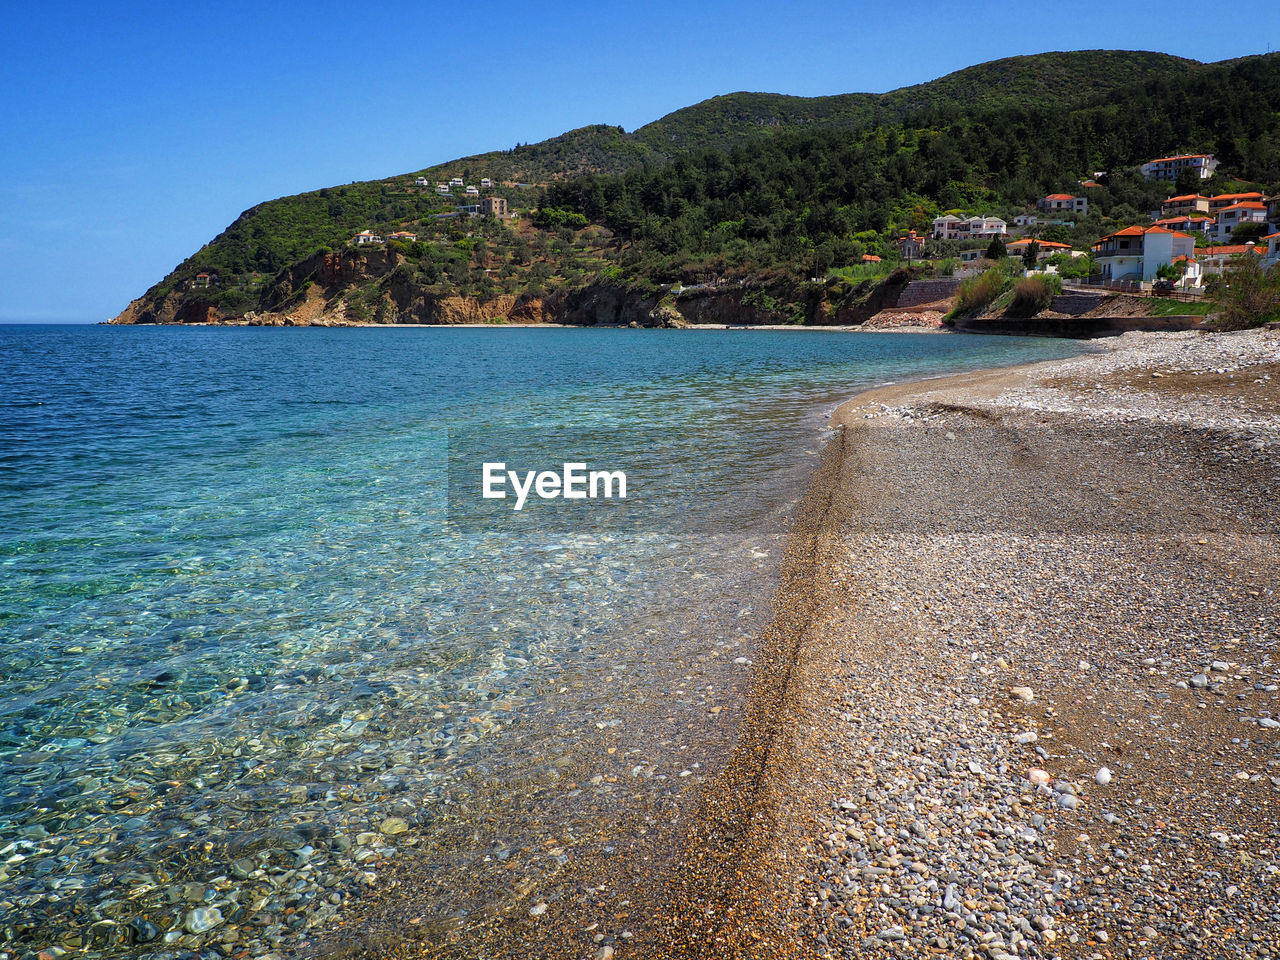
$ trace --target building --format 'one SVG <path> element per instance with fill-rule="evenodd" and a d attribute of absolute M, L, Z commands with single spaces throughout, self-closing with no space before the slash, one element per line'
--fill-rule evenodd
<path fill-rule="evenodd" d="M 480 193 L 479 189 L 473 185 L 467 185 L 464 192 L 468 196 L 478 197 Z"/>
<path fill-rule="evenodd" d="M 1280 229 L 1280 194 L 1266 199 L 1268 210 L 1268 222 Z"/>
<path fill-rule="evenodd" d="M 1140 169 L 1145 179 L 1175 180 L 1181 171 L 1190 169 L 1196 171 L 1201 179 L 1206 179 L 1212 176 L 1219 164 L 1213 154 L 1191 154 L 1160 158 L 1143 163 Z"/>
<path fill-rule="evenodd" d="M 452 191 L 448 183 L 438 183 L 436 186 L 436 192 L 440 195 L 448 195 Z"/>
<path fill-rule="evenodd" d="M 1082 181 L 1080 185 L 1084 188 L 1089 189 L 1102 188 L 1103 184 L 1094 179 L 1087 179 L 1089 180 Z"/>
<path fill-rule="evenodd" d="M 983 217 L 975 216 L 963 218 L 952 215 L 947 215 L 932 220 L 933 235 L 934 239 L 964 240 L 990 238 L 1007 234 L 1007 223 L 996 217 Z"/>
<path fill-rule="evenodd" d="M 1173 258 L 1171 262 L 1175 267 L 1179 267 L 1182 272 L 1177 284 L 1180 288 L 1187 289 L 1199 288 L 1202 284 L 1203 276 L 1203 264 L 1193 256 L 1179 255 Z"/>
<path fill-rule="evenodd" d="M 1173 216 L 1155 221 L 1154 225 L 1177 231 L 1208 234 L 1214 232 L 1216 227 L 1216 219 L 1212 217 L 1203 215 L 1185 215 L 1183 216 Z"/>
<path fill-rule="evenodd" d="M 352 238 L 352 242 L 357 245 L 380 244 L 385 242 L 383 237 L 375 234 L 368 230 L 364 230 Z"/>
<path fill-rule="evenodd" d="M 386 239 L 389 241 L 414 242 L 417 240 L 417 234 L 406 231 L 397 231 L 388 235 Z"/>
<path fill-rule="evenodd" d="M 1037 249 L 1037 262 L 1045 260 L 1056 253 L 1072 253 L 1072 247 L 1068 244 L 1031 238 L 1023 238 L 1006 244 L 1006 251 L 1010 257 L 1022 257 L 1027 249 L 1035 243 Z"/>
<path fill-rule="evenodd" d="M 498 218 L 505 218 L 509 216 L 507 200 L 502 197 L 491 196 L 483 199 L 479 205 L 481 214 Z"/>
<path fill-rule="evenodd" d="M 1276 232 L 1263 239 L 1268 245 L 1264 260 L 1264 265 L 1268 267 L 1275 267 L 1280 260 L 1280 232 Z"/>
<path fill-rule="evenodd" d="M 1222 194 L 1210 198 L 1209 212 L 1214 213 L 1226 207 L 1243 202 L 1264 202 L 1263 194 L 1256 192 L 1247 192 L 1245 193 Z"/>
<path fill-rule="evenodd" d="M 1224 245 L 1201 248 L 1195 254 L 1203 266 L 1203 271 L 1206 275 L 1213 274 L 1221 274 L 1233 258 L 1248 255 L 1263 257 L 1268 252 L 1269 248 L 1251 242 L 1246 244 Z"/>
<path fill-rule="evenodd" d="M 882 262 L 882 258 L 877 255 L 867 254 L 863 254 L 860 261 L 865 264 L 873 264 Z"/>
<path fill-rule="evenodd" d="M 896 240 L 900 258 L 904 260 L 913 260 L 922 258 L 924 253 L 924 238 L 919 235 L 912 229 L 906 236 L 900 237 Z"/>
<path fill-rule="evenodd" d="M 481 178 L 479 185 L 481 189 L 491 189 L 496 186 L 495 182 L 489 178 Z"/>
<path fill-rule="evenodd" d="M 425 177 L 419 177 L 415 179 L 414 184 L 416 186 L 426 186 L 430 185 L 428 179 Z"/>
<path fill-rule="evenodd" d="M 455 212 L 459 215 L 473 217 L 481 215 L 481 204 L 468 204 L 466 205 L 458 205 Z"/>
<path fill-rule="evenodd" d="M 1092 249 L 1100 270 L 1110 281 L 1152 282 L 1160 265 L 1171 263 L 1177 255 L 1193 259 L 1196 255 L 1193 236 L 1156 226 L 1149 227 L 1131 226 L 1102 238 L 1093 245 Z"/>
<path fill-rule="evenodd" d="M 206 288 L 210 286 L 214 279 L 212 275 L 206 272 L 202 272 L 197 274 L 195 278 L 191 282 L 192 288 Z"/>
<path fill-rule="evenodd" d="M 459 177 L 455 177 L 450 179 L 449 184 L 450 187 L 464 187 L 464 182 L 463 178 Z"/>
<path fill-rule="evenodd" d="M 1244 201 L 1220 208 L 1217 212 L 1216 235 L 1219 240 L 1228 240 L 1236 227 L 1247 223 L 1265 224 L 1267 220 L 1267 205 L 1260 201 Z"/>
<path fill-rule="evenodd" d="M 1209 214 L 1210 210 L 1210 198 L 1197 194 L 1191 194 L 1172 197 L 1163 202 L 1161 209 L 1162 216 L 1169 217 L 1199 213 Z"/>
<path fill-rule="evenodd" d="M 1087 216 L 1088 208 L 1088 201 L 1086 197 L 1059 193 L 1049 195 L 1037 201 L 1037 209 L 1046 212 L 1067 212 Z"/>

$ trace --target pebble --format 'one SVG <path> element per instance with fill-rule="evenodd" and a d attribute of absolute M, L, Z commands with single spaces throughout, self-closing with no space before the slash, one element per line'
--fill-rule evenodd
<path fill-rule="evenodd" d="M 187 931 L 192 934 L 202 934 L 218 926 L 224 922 L 223 913 L 216 907 L 200 907 L 192 910 L 186 915 L 184 926 Z"/>
<path fill-rule="evenodd" d="M 1034 693 L 1032 688 L 1024 686 L 1010 688 L 1008 692 L 1011 698 L 1025 702 L 1030 702 L 1034 700 Z"/>
<path fill-rule="evenodd" d="M 1095 775 L 1095 781 L 1101 785 L 1106 785 L 1111 783 L 1112 779 L 1112 773 L 1106 766 L 1099 768 Z"/>

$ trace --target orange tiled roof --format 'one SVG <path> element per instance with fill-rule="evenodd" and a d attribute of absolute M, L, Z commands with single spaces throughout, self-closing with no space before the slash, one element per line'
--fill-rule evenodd
<path fill-rule="evenodd" d="M 1246 192 L 1244 193 L 1234 193 L 1217 195 L 1209 199 L 1213 201 L 1229 200 L 1262 199 L 1264 195 L 1258 192 Z"/>
<path fill-rule="evenodd" d="M 861 257 L 863 262 L 880 262 L 881 260 L 880 256 L 874 255 L 865 254 Z"/>
<path fill-rule="evenodd" d="M 1280 238 L 1280 232 L 1277 232 L 1261 239 L 1268 240 Z"/>
<path fill-rule="evenodd" d="M 1241 244 L 1237 245 L 1231 245 L 1210 247 L 1204 248 L 1200 251 L 1203 255 L 1211 256 L 1243 254 L 1252 250 L 1257 253 L 1262 252 L 1255 246 L 1251 246 L 1247 244 Z"/>
<path fill-rule="evenodd" d="M 1212 156 L 1208 154 L 1188 154 L 1186 155 L 1179 155 L 1155 159 L 1147 162 L 1150 163 L 1158 163 L 1167 162 L 1175 160 L 1206 158 Z"/>
<path fill-rule="evenodd" d="M 1047 247 L 1067 249 L 1071 249 L 1071 245 L 1063 243 L 1044 240 L 1040 240 L 1033 238 L 1023 238 L 1006 244 L 1006 249 L 1018 246 L 1030 245 L 1031 243 L 1035 243 L 1042 247 Z"/>
<path fill-rule="evenodd" d="M 1211 198 L 1198 194 L 1193 194 L 1171 197 L 1164 201 L 1165 204 L 1184 201 L 1203 200 L 1208 200 Z"/>
<path fill-rule="evenodd" d="M 1051 200 L 1071 200 L 1075 199 L 1074 195 L 1058 193 L 1060 194 L 1050 194 L 1044 199 Z"/>
<path fill-rule="evenodd" d="M 1243 210 L 1247 209 L 1254 210 L 1266 210 L 1266 204 L 1259 202 L 1243 201 L 1221 208 L 1220 212 L 1230 210 Z"/>

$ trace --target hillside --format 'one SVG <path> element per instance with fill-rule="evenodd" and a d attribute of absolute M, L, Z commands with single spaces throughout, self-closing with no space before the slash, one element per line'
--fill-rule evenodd
<path fill-rule="evenodd" d="M 597 281 L 639 289 L 647 296 L 663 285 L 774 270 L 790 277 L 858 261 L 864 253 L 891 256 L 891 233 L 924 227 L 939 210 L 1016 211 L 1046 190 L 1068 188 L 1093 169 L 1116 170 L 1107 190 L 1095 196 L 1097 237 L 1108 224 L 1159 204 L 1163 189 L 1124 172 L 1145 158 L 1178 149 L 1214 149 L 1237 177 L 1273 184 L 1280 180 L 1280 57 L 1268 56 L 1207 65 L 1160 54 L 1096 51 L 1011 58 L 969 68 L 931 82 L 884 93 L 807 98 L 741 93 L 706 100 L 628 134 L 618 127 L 592 125 L 537 144 L 461 159 L 388 179 L 331 188 L 256 205 L 132 305 L 121 322 L 154 322 L 239 316 L 249 311 L 291 312 L 320 297 L 324 316 L 392 322 L 436 318 L 445 299 L 565 300 L 567 294 Z M 505 199 L 513 210 L 544 209 L 540 217 L 505 220 L 458 218 L 461 189 L 440 196 L 434 184 L 455 177 L 496 182 L 484 193 Z M 417 239 L 371 252 L 350 248 L 352 234 L 367 229 L 381 234 L 408 229 Z"/>

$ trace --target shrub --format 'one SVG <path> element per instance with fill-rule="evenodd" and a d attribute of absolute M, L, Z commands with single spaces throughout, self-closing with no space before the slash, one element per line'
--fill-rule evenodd
<path fill-rule="evenodd" d="M 956 312 L 976 312 L 989 304 L 1004 290 L 1007 280 L 1005 273 L 1001 269 L 993 267 L 978 276 L 964 280 L 959 286 L 956 296 Z"/>
<path fill-rule="evenodd" d="M 1035 276 L 1018 280 L 1014 286 L 1013 299 L 1008 312 L 1015 316 L 1028 317 L 1048 308 L 1053 298 L 1061 291 L 1061 280 L 1055 276 Z"/>
<path fill-rule="evenodd" d="M 1218 314 L 1214 325 L 1221 329 L 1234 330 L 1258 326 L 1268 321 L 1280 319 L 1280 266 L 1275 265 L 1264 271 L 1255 254 L 1246 254 L 1232 259 L 1222 277 L 1222 281 L 1213 287 L 1212 294 Z"/>

